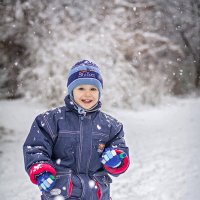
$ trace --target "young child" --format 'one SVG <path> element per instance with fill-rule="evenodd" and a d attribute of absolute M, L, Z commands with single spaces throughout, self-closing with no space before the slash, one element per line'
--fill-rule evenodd
<path fill-rule="evenodd" d="M 129 165 L 128 148 L 125 143 L 124 136 L 123 125 L 112 117 L 100 111 L 101 104 L 100 99 L 102 94 L 103 82 L 100 71 L 96 64 L 86 60 L 84 60 L 75 64 L 71 69 L 69 73 L 67 86 L 68 90 L 68 94 L 65 99 L 66 105 L 44 113 L 37 116 L 33 123 L 29 134 L 24 144 L 23 148 L 24 154 L 25 168 L 30 177 L 31 182 L 38 185 L 42 192 L 41 199 L 46 200 L 60 199 L 101 200 L 110 200 L 110 184 L 112 181 L 108 174 L 116 176 L 126 171 Z"/>

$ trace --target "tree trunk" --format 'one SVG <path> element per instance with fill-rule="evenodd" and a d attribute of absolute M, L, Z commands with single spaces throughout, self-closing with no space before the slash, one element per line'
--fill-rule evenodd
<path fill-rule="evenodd" d="M 198 62 L 196 66 L 196 74 L 195 83 L 195 87 L 198 88 L 200 87 L 200 62 Z"/>

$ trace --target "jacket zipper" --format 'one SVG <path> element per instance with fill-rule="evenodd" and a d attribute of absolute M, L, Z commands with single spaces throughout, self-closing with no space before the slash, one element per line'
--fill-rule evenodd
<path fill-rule="evenodd" d="M 91 133 L 90 147 L 90 153 L 88 162 L 86 168 L 86 173 L 90 172 L 89 171 L 90 163 L 91 162 L 92 150 L 93 146 L 91 145 L 93 145 L 92 140 L 92 135 Z M 92 130 L 91 129 L 91 131 L 92 131 Z"/>
<path fill-rule="evenodd" d="M 81 172 L 80 171 L 80 164 L 81 160 L 82 148 L 83 132 L 83 124 L 82 119 L 83 121 L 83 116 L 81 116 L 79 117 L 80 121 L 79 119 L 80 123 L 80 142 L 79 153 L 78 164 L 77 169 L 77 173 Z"/>

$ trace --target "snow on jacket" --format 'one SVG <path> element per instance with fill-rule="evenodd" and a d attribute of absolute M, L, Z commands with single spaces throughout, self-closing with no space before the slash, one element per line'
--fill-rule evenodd
<path fill-rule="evenodd" d="M 65 99 L 66 106 L 60 107 L 37 116 L 33 123 L 29 134 L 23 146 L 24 154 L 25 168 L 30 177 L 32 182 L 36 183 L 35 175 L 40 172 L 48 171 L 55 175 L 56 175 L 56 187 L 59 190 L 53 190 L 50 192 L 43 192 L 43 199 L 52 199 L 56 193 L 61 194 L 66 199 L 70 198 L 73 186 L 72 177 L 74 174 L 79 177 L 83 186 L 82 199 L 95 199 L 109 200 L 110 184 L 112 181 L 108 173 L 110 174 L 117 175 L 123 173 L 128 168 L 129 162 L 128 158 L 119 168 L 105 168 L 100 161 L 100 158 L 102 153 L 100 148 L 102 145 L 106 147 L 113 147 L 128 154 L 128 148 L 125 143 L 124 136 L 123 125 L 115 119 L 99 110 L 100 104 L 93 110 L 85 114 L 79 114 L 73 103 L 68 96 Z M 95 187 L 91 187 L 90 180 L 94 180 L 98 189 L 97 191 Z"/>

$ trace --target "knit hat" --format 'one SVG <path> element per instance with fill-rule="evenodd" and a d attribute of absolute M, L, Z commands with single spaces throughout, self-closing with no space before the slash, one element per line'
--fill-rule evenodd
<path fill-rule="evenodd" d="M 67 83 L 68 93 L 71 97 L 72 96 L 72 92 L 74 88 L 78 86 L 83 84 L 88 85 L 94 85 L 99 91 L 99 97 L 100 99 L 103 87 L 103 81 L 102 79 L 100 70 L 97 65 L 87 60 L 83 60 L 78 62 L 70 69 L 68 76 L 68 81 Z"/>

